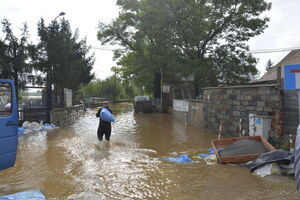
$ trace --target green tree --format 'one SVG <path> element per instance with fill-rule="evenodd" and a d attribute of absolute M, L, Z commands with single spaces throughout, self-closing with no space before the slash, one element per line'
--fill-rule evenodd
<path fill-rule="evenodd" d="M 268 73 L 270 71 L 275 67 L 273 62 L 269 59 L 267 62 L 267 63 L 265 68 Z"/>
<path fill-rule="evenodd" d="M 20 37 L 15 36 L 13 32 L 11 27 L 11 23 L 5 18 L 2 22 L 2 31 L 4 34 L 3 40 L 0 40 L 0 64 L 1 68 L 0 73 L 0 77 L 6 79 L 13 79 L 15 83 L 16 87 L 16 93 L 18 98 L 18 89 L 24 89 L 25 85 L 30 82 L 33 82 L 32 69 L 32 65 L 30 61 L 30 53 L 35 45 L 29 44 L 28 39 L 29 38 L 28 29 L 26 22 L 23 26 Z"/>
<path fill-rule="evenodd" d="M 118 0 L 117 4 L 122 8 L 119 17 L 113 23 L 106 25 L 100 23 L 98 35 L 99 40 L 104 44 L 108 43 L 121 45 L 125 47 L 125 51 L 115 51 L 116 58 L 120 58 L 119 64 L 123 67 L 124 75 L 134 79 L 138 82 L 147 81 L 149 85 L 162 70 L 164 76 L 167 73 L 178 73 L 184 75 L 193 74 L 195 78 L 194 81 L 196 96 L 199 92 L 201 87 L 218 85 L 219 83 L 236 84 L 240 84 L 248 81 L 247 74 L 251 73 L 255 75 L 258 71 L 255 67 L 256 61 L 252 55 L 248 53 L 249 47 L 244 43 L 252 37 L 261 34 L 267 26 L 268 18 L 261 17 L 261 13 L 270 9 L 271 5 L 263 0 L 255 0 L 251 1 L 235 0 L 222 1 L 218 0 L 158 0 L 154 1 L 148 0 Z"/>
<path fill-rule="evenodd" d="M 135 86 L 132 83 L 128 82 L 122 82 L 119 77 L 114 75 L 109 77 L 104 80 L 97 80 L 89 83 L 80 88 L 80 92 L 79 96 L 80 98 L 89 97 L 98 97 L 107 98 L 111 100 L 115 99 L 116 96 L 116 100 L 123 99 L 133 99 L 133 97 L 137 95 L 137 90 Z"/>
<path fill-rule="evenodd" d="M 75 92 L 83 84 L 89 83 L 94 78 L 94 74 L 91 72 L 94 62 L 94 55 L 90 53 L 90 48 L 87 44 L 86 39 L 79 39 L 79 33 L 78 29 L 73 33 L 68 20 L 63 19 L 59 21 L 55 20 L 51 22 L 47 27 L 44 21 L 42 18 L 38 23 L 38 33 L 40 40 L 37 46 L 34 59 L 36 68 L 45 74 L 44 81 L 47 86 L 47 90 L 50 91 L 53 84 L 56 97 L 58 92 L 63 90 L 63 88 L 67 88 L 71 89 Z M 51 93 L 48 92 L 48 102 L 51 110 Z M 57 101 L 57 97 L 53 99 Z"/>
<path fill-rule="evenodd" d="M 59 22 L 55 21 L 52 21 L 49 26 L 45 26 L 43 18 L 38 24 L 38 33 L 40 38 L 39 49 L 40 58 L 38 63 L 41 67 L 41 71 L 51 74 L 51 81 L 56 84 L 73 89 L 77 89 L 81 83 L 87 83 L 91 81 L 94 77 L 94 75 L 91 71 L 94 63 L 94 55 L 90 53 L 90 48 L 91 47 L 87 46 L 86 39 L 79 40 L 79 33 L 78 28 L 73 35 L 69 21 L 64 19 Z"/>

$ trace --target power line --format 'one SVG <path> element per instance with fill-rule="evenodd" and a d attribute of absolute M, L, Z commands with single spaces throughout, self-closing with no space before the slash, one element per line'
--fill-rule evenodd
<path fill-rule="evenodd" d="M 271 53 L 284 52 L 289 51 L 296 50 L 300 49 L 300 47 L 289 47 L 285 48 L 280 48 L 268 49 L 264 49 L 250 50 L 250 53 L 255 54 L 260 54 Z M 93 46 L 90 48 L 98 50 L 108 51 L 123 50 L 123 49 L 112 48 L 106 47 L 99 47 Z"/>
<path fill-rule="evenodd" d="M 285 34 L 277 35 L 271 35 L 263 34 L 265 35 L 260 35 L 261 37 L 274 38 L 280 38 L 289 37 L 296 36 L 300 35 L 300 33 L 297 33 L 293 34 L 287 34 L 283 35 Z"/>
<path fill-rule="evenodd" d="M 269 53 L 284 52 L 289 51 L 296 50 L 300 49 L 300 47 L 290 47 L 286 48 L 281 48 L 267 49 L 255 50 L 251 50 L 249 51 L 253 54 L 260 54 Z"/>
<path fill-rule="evenodd" d="M 114 48 L 108 47 L 103 47 L 91 46 L 92 49 L 100 50 L 107 51 L 123 50 L 123 49 Z"/>
<path fill-rule="evenodd" d="M 107 51 L 114 51 L 115 49 L 102 48 L 98 47 L 92 47 L 94 46 L 90 47 L 93 49 Z"/>

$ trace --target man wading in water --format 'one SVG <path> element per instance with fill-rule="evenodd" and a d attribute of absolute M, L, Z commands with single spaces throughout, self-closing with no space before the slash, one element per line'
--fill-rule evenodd
<path fill-rule="evenodd" d="M 105 108 L 111 112 L 112 113 L 111 109 L 108 107 L 108 103 L 105 103 L 103 108 L 102 109 L 101 107 L 96 114 L 97 119 L 98 117 L 100 118 L 97 134 L 99 141 L 102 141 L 103 139 L 103 135 L 105 135 L 105 139 L 108 141 L 110 141 L 111 131 L 111 122 L 107 122 L 101 119 L 100 114 L 102 110 L 104 108 Z"/>

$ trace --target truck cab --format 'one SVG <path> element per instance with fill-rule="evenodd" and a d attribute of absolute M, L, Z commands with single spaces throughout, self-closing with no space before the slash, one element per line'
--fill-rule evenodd
<path fill-rule="evenodd" d="M 14 83 L 12 80 L 0 79 L 0 170 L 6 169 L 14 166 L 16 158 L 18 139 L 18 111 L 17 102 Z"/>
<path fill-rule="evenodd" d="M 151 101 L 149 96 L 136 96 L 135 95 L 133 104 L 134 106 L 134 112 L 154 112 L 155 110 L 155 105 L 153 105 Z"/>

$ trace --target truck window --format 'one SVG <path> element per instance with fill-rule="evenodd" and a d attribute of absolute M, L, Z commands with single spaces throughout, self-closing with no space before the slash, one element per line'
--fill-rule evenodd
<path fill-rule="evenodd" d="M 0 117 L 5 117 L 11 115 L 12 111 L 12 92 L 10 83 L 0 83 Z"/>

